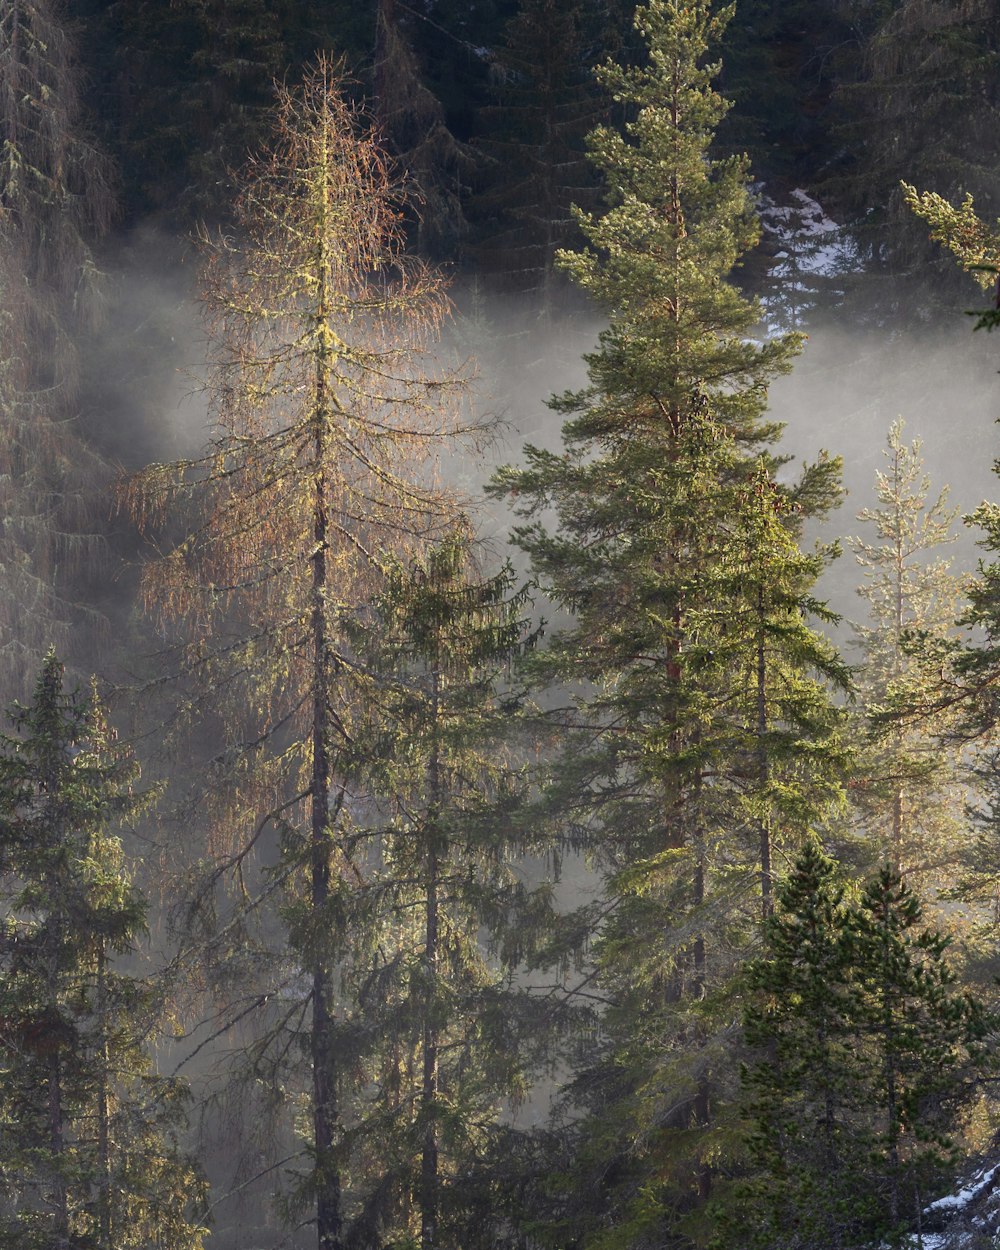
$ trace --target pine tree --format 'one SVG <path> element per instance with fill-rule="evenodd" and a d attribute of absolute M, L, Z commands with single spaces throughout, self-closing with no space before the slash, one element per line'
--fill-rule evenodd
<path fill-rule="evenodd" d="M 569 274 L 612 318 L 588 364 L 591 385 L 552 402 L 567 417 L 562 454 L 527 448 L 528 467 L 502 470 L 496 482 L 526 517 L 554 507 L 558 533 L 535 521 L 514 531 L 547 595 L 575 618 L 538 661 L 541 674 L 575 686 L 575 706 L 549 714 L 567 736 L 547 794 L 571 841 L 591 848 L 608 892 L 594 949 L 600 993 L 606 997 L 601 1046 L 580 1070 L 572 1095 L 590 1114 L 568 1128 L 579 1145 L 568 1224 L 594 1245 L 660 1244 L 688 1214 L 698 1219 L 711 1185 L 713 1102 L 731 1079 L 720 1038 L 725 1022 L 715 993 L 769 901 L 775 816 L 790 842 L 837 788 L 823 758 L 836 721 L 821 682 L 839 666 L 803 620 L 817 566 L 794 549 L 800 514 L 827 507 L 836 493 L 837 463 L 826 460 L 809 470 L 787 500 L 775 491 L 760 452 L 778 431 L 764 419 L 767 382 L 791 364 L 796 337 L 757 343 L 750 336 L 759 312 L 725 280 L 738 258 L 757 239 L 743 160 L 711 161 L 711 135 L 727 107 L 710 86 L 717 67 L 701 64 L 732 11 L 660 0 L 636 13 L 650 56 L 641 68 L 603 67 L 599 80 L 632 115 L 624 135 L 599 127 L 589 142 L 611 197 L 606 214 L 577 216 L 590 248 L 560 257 Z M 796 797 L 780 816 L 780 774 Z M 778 691 L 793 673 L 798 689 L 783 707 Z M 816 789 L 800 760 L 815 747 Z"/>
<path fill-rule="evenodd" d="M 450 495 L 433 484 L 433 460 L 458 424 L 448 405 L 460 382 L 441 371 L 426 371 L 423 355 L 446 308 L 438 277 L 403 255 L 392 185 L 374 139 L 363 135 L 330 65 L 322 61 L 298 92 L 282 92 L 274 153 L 250 165 L 238 211 L 241 245 L 221 241 L 209 269 L 206 297 L 213 350 L 210 396 L 217 426 L 204 460 L 153 468 L 130 483 L 126 493 L 141 520 L 155 523 L 175 503 L 192 495 L 203 511 L 197 528 L 146 571 L 147 602 L 170 619 L 182 617 L 191 631 L 180 658 L 189 684 L 180 702 L 183 717 L 213 720 L 225 706 L 224 743 L 210 780 L 208 876 L 195 882 L 189 917 L 221 926 L 217 940 L 189 935 L 225 968 L 268 958 L 268 907 L 290 872 L 297 876 L 308 914 L 296 927 L 297 968 L 285 969 L 289 981 L 309 977 L 310 1197 L 316 1204 L 319 1247 L 334 1250 L 343 1244 L 341 1089 L 352 1061 L 336 1003 L 336 970 L 346 953 L 342 903 L 357 875 L 350 829 L 357 815 L 349 793 L 354 725 L 371 691 L 353 658 L 343 622 L 383 583 L 389 563 L 445 532 L 455 512 Z M 284 1029 L 302 1006 L 292 990 L 289 1011 L 266 1035 L 281 1054 L 295 1050 Z M 261 864 L 280 839 L 288 852 L 282 877 L 268 877 Z"/>
<path fill-rule="evenodd" d="M 949 249 L 962 267 L 985 289 L 995 285 L 1000 267 L 1000 233 L 996 226 L 991 228 L 977 214 L 973 195 L 968 191 L 957 209 L 946 197 L 932 191 L 918 192 L 915 187 L 904 182 L 901 186 L 906 206 L 931 227 L 931 239 Z M 976 328 L 993 328 L 997 322 L 996 308 L 981 312 Z"/>
<path fill-rule="evenodd" d="M 200 1250 L 204 1230 L 190 1213 L 201 1191 L 196 1172 L 180 1150 L 176 1138 L 185 1125 L 184 1088 L 154 1074 L 144 1048 L 149 994 L 137 980 L 114 969 L 114 957 L 132 950 L 144 927 L 145 903 L 126 873 L 121 844 L 109 826 L 137 809 L 135 764 L 116 744 L 97 701 L 64 691 L 62 666 L 51 652 L 42 665 L 31 704 L 13 708 L 14 735 L 0 738 L 0 840 L 5 918 L 0 946 L 0 1227 L 5 1245 L 25 1250 L 91 1246 L 98 1250 L 157 1245 L 167 1250 Z"/>

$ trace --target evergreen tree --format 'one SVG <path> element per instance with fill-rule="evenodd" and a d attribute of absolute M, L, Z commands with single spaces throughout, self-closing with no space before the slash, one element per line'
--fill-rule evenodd
<path fill-rule="evenodd" d="M 561 454 L 527 448 L 528 467 L 502 469 L 495 485 L 528 517 L 554 507 L 560 530 L 552 534 L 537 520 L 514 531 L 546 593 L 575 619 L 539 659 L 539 673 L 575 687 L 575 705 L 549 715 L 567 736 L 547 796 L 572 840 L 591 848 L 608 890 L 594 951 L 604 1011 L 601 1047 L 581 1067 L 572 1096 L 590 1112 L 568 1127 L 579 1148 L 567 1223 L 591 1245 L 658 1244 L 678 1234 L 678 1220 L 701 1212 L 711 1184 L 713 1102 L 728 1081 L 717 995 L 770 896 L 775 816 L 783 839 L 801 837 L 804 822 L 837 790 L 825 755 L 836 720 L 819 678 L 838 670 L 835 659 L 803 621 L 817 567 L 794 548 L 799 516 L 828 507 L 836 493 L 837 462 L 822 460 L 782 500 L 758 455 L 778 431 L 764 419 L 767 382 L 788 367 L 798 344 L 794 337 L 757 343 L 750 336 L 759 313 L 725 278 L 757 234 L 743 160 L 711 161 L 707 151 L 726 106 L 710 85 L 717 68 L 701 63 L 732 11 L 659 0 L 636 13 L 649 61 L 639 68 L 603 67 L 598 78 L 632 116 L 624 135 L 601 127 L 590 137 L 593 157 L 609 188 L 610 206 L 604 215 L 577 214 L 589 248 L 560 256 L 572 278 L 611 315 L 596 352 L 587 357 L 591 385 L 552 402 L 567 417 Z M 814 749 L 815 784 L 800 761 Z M 782 815 L 779 775 L 789 783 Z"/>
<path fill-rule="evenodd" d="M 958 1157 L 957 1130 L 985 1061 L 984 1041 L 991 1026 L 989 1016 L 975 999 L 955 989 L 955 976 L 944 957 L 948 939 L 923 928 L 921 904 L 891 867 L 884 867 L 865 889 L 857 906 L 843 908 L 832 865 L 815 844 L 805 847 L 779 897 L 778 913 L 767 925 L 764 954 L 748 970 L 744 1035 L 758 1056 L 745 1072 L 747 1141 L 756 1176 L 737 1191 L 742 1219 L 734 1244 L 772 1247 L 855 1246 L 861 1244 L 907 1244 L 933 1191 L 948 1183 Z"/>
<path fill-rule="evenodd" d="M 516 989 L 515 974 L 548 907 L 548 894 L 525 889 L 515 859 L 529 846 L 517 836 L 511 818 L 524 787 L 522 772 L 508 759 L 505 742 L 521 696 L 504 674 L 526 643 L 525 594 L 514 590 L 511 569 L 484 578 L 473 565 L 468 534 L 460 529 L 418 562 L 394 568 L 383 593 L 358 622 L 358 655 L 383 692 L 374 702 L 372 723 L 355 740 L 378 819 L 369 830 L 358 830 L 374 868 L 349 908 L 356 942 L 366 953 L 353 971 L 359 1024 L 376 1042 L 365 1060 L 372 1095 L 356 1135 L 362 1162 L 356 1190 L 364 1194 L 352 1238 L 370 1244 L 398 1243 L 409 1234 L 423 1247 L 491 1245 L 497 1218 L 481 1223 L 483 1208 L 489 1209 L 490 1169 L 501 1132 L 498 1115 L 503 1098 L 517 1099 L 525 1089 L 523 1022 L 540 1025 L 529 995 Z"/>
<path fill-rule="evenodd" d="M 13 708 L 14 735 L 0 738 L 0 840 L 5 917 L 0 945 L 0 1227 L 5 1245 L 22 1250 L 162 1246 L 166 1250 L 199 1250 L 205 1231 L 190 1214 L 201 1193 L 197 1175 L 178 1147 L 177 1137 L 185 1122 L 184 1091 L 176 1082 L 156 1077 L 144 1049 L 148 994 L 136 979 L 114 970 L 114 956 L 132 950 L 144 926 L 145 902 L 127 878 L 120 842 L 109 826 L 136 809 L 135 768 L 129 755 L 117 746 L 96 700 L 65 692 L 61 665 L 52 653 L 45 658 L 30 705 Z"/>
<path fill-rule="evenodd" d="M 51 0 L 1 0 L 0 5 L 0 111 L 3 135 L 0 150 L 0 506 L 6 519 L 0 535 L 0 560 L 5 588 L 0 615 L 0 701 L 27 696 L 31 673 L 53 642 L 75 659 L 101 636 L 100 621 L 79 602 L 82 578 L 101 570 L 103 551 L 97 532 L 96 487 L 108 474 L 77 426 L 81 334 L 98 319 L 100 288 L 93 247 L 109 224 L 114 203 L 108 163 L 87 134 L 80 103 L 79 70 L 59 5 Z"/>
<path fill-rule="evenodd" d="M 307 902 L 294 934 L 297 960 L 284 959 L 290 1007 L 265 1033 L 279 1054 L 295 1053 L 294 1024 L 305 1008 L 292 986 L 309 978 L 310 1198 L 315 1201 L 320 1250 L 340 1250 L 345 1233 L 341 1167 L 342 1101 L 353 1059 L 336 1005 L 336 973 L 347 951 L 343 899 L 365 866 L 355 862 L 351 829 L 358 813 L 349 791 L 354 727 L 372 690 L 353 659 L 344 623 L 382 584 L 389 563 L 441 535 L 455 513 L 451 496 L 433 483 L 433 458 L 458 424 L 447 403 L 459 384 L 455 376 L 425 371 L 422 356 L 446 308 L 438 277 L 403 255 L 393 188 L 373 138 L 362 136 L 331 65 L 322 61 L 298 92 L 282 92 L 274 154 L 250 165 L 238 211 L 241 245 L 221 241 L 208 272 L 206 303 L 212 322 L 214 436 L 204 460 L 151 468 L 126 488 L 139 519 L 155 523 L 170 505 L 192 494 L 203 510 L 197 529 L 146 570 L 146 599 L 170 620 L 181 616 L 192 630 L 182 648 L 181 716 L 212 721 L 225 706 L 224 743 L 212 772 L 205 873 L 191 886 L 188 941 L 221 965 L 214 972 L 246 993 L 245 970 L 273 954 L 273 913 L 266 905 L 292 873 Z M 280 839 L 289 853 L 279 877 L 268 876 L 263 864 Z"/>
<path fill-rule="evenodd" d="M 556 250 L 579 240 L 570 205 L 592 206 L 596 196 L 595 178 L 586 158 L 584 137 L 597 121 L 601 102 L 591 76 L 595 19 L 585 3 L 558 4 L 553 0 L 526 0 L 508 26 L 506 42 L 495 54 L 496 103 L 482 114 L 487 130 L 483 143 L 492 164 L 486 174 L 490 182 L 478 198 L 477 209 L 485 221 L 477 255 L 499 290 L 529 297 L 531 309 L 542 323 L 551 320 L 565 295 L 556 266 Z"/>
<path fill-rule="evenodd" d="M 938 681 L 901 713 L 921 720 L 930 715 L 947 715 L 950 741 L 974 747 L 969 770 L 977 790 L 970 814 L 976 834 L 967 850 L 967 858 L 959 892 L 980 905 L 980 932 L 985 939 L 987 967 L 992 972 L 992 954 L 1000 907 L 1000 859 L 996 834 L 1000 797 L 1000 756 L 990 740 L 1000 716 L 996 692 L 1000 671 L 1000 570 L 994 556 L 1000 549 L 1000 508 L 985 501 L 965 521 L 981 530 L 979 544 L 986 554 L 979 562 L 977 574 L 967 588 L 968 602 L 957 623 L 973 632 L 971 638 L 926 647 L 926 659 L 938 672 Z M 978 215 L 970 195 L 957 208 L 935 192 L 922 192 L 903 184 L 908 206 L 931 227 L 931 238 L 947 247 L 983 289 L 997 283 L 1000 272 L 1000 226 L 987 224 Z M 1000 322 L 1000 313 L 995 306 L 979 311 L 976 328 L 994 329 Z"/>
<path fill-rule="evenodd" d="M 961 289 L 907 213 L 899 179 L 914 181 L 949 199 L 969 193 L 996 209 L 1000 192 L 990 149 L 998 118 L 997 66 L 1000 55 L 1000 16 L 991 0 L 973 0 L 957 5 L 948 0 L 899 0 L 872 7 L 872 16 L 879 19 L 873 30 L 866 18 L 862 75 L 844 91 L 846 151 L 851 154 L 839 180 L 839 201 L 851 223 L 851 231 L 864 265 L 863 284 L 867 301 L 894 324 L 926 318 L 945 292 L 956 293 Z"/>
<path fill-rule="evenodd" d="M 776 912 L 766 925 L 764 951 L 745 973 L 744 1037 L 747 1044 L 760 1058 L 743 1070 L 743 1112 L 747 1125 L 747 1148 L 755 1178 L 738 1188 L 731 1214 L 723 1218 L 723 1227 L 733 1220 L 733 1241 L 747 1238 L 752 1246 L 819 1245 L 832 1248 L 852 1244 L 852 1220 L 867 1218 L 867 1209 L 857 1209 L 860 1175 L 868 1164 L 865 1150 L 859 1150 L 850 1113 L 860 1104 L 859 1078 L 849 1030 L 851 1007 L 842 887 L 836 881 L 836 866 L 823 852 L 815 838 L 808 839 L 779 889 Z"/>
<path fill-rule="evenodd" d="M 114 7 L 103 17 L 103 47 L 112 49 L 108 69 L 110 96 L 104 119 L 117 123 L 110 135 L 122 169 L 126 210 L 130 218 L 154 212 L 185 221 L 220 218 L 232 197 L 231 170 L 243 166 L 247 153 L 263 144 L 273 103 L 273 82 L 288 68 L 283 25 L 290 20 L 286 5 L 276 6 L 257 0 L 181 0 L 168 6 L 142 1 Z"/>
<path fill-rule="evenodd" d="M 408 205 L 416 220 L 416 245 L 421 254 L 440 259 L 453 254 L 467 230 L 463 202 L 475 160 L 472 150 L 451 132 L 443 106 L 424 80 L 422 68 L 410 42 L 396 0 L 377 0 L 373 105 L 375 118 L 387 149 L 405 171 Z"/>

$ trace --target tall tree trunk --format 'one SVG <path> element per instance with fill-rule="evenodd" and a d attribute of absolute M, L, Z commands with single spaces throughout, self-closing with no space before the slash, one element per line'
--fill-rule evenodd
<path fill-rule="evenodd" d="M 438 825 L 441 797 L 440 754 L 437 738 L 439 717 L 440 674 L 436 662 L 432 688 L 432 714 L 435 738 L 430 759 L 428 780 L 431 816 L 428 830 L 427 869 L 424 968 L 426 983 L 424 1013 L 422 1108 L 425 1119 L 421 1166 L 420 1205 L 421 1209 L 421 1250 L 435 1250 L 438 1233 L 438 1129 L 437 1120 L 439 1083 L 437 1009 L 437 989 L 439 938 L 438 892 L 439 880 Z"/>
<path fill-rule="evenodd" d="M 115 1250 L 112 1240 L 110 1133 L 110 1107 L 109 1080 L 110 1060 L 108 1034 L 108 1014 L 106 972 L 106 952 L 102 949 L 98 955 L 97 978 L 97 998 L 100 1046 L 99 1068 L 97 1090 L 98 1141 L 99 1159 L 98 1204 L 99 1250 Z"/>
<path fill-rule="evenodd" d="M 756 735 L 757 779 L 762 801 L 769 781 L 769 769 L 766 740 L 767 722 L 766 643 L 764 628 L 764 589 L 762 583 L 757 590 L 757 607 L 758 624 L 756 644 Z M 770 821 L 766 809 L 762 808 L 759 820 L 759 844 L 761 895 L 761 917 L 765 922 L 772 913 L 773 903 L 772 855 Z"/>
<path fill-rule="evenodd" d="M 49 1058 L 48 1087 L 49 1125 L 50 1147 L 52 1153 L 54 1170 L 53 1177 L 54 1237 L 53 1250 L 70 1250 L 68 1197 L 65 1178 L 62 1171 L 65 1161 L 65 1128 L 63 1119 L 61 1047 L 57 1042 L 53 1047 Z"/>
<path fill-rule="evenodd" d="M 312 583 L 312 648 L 313 652 L 311 818 L 311 900 L 314 916 L 322 916 L 328 906 L 331 863 L 330 819 L 331 773 L 327 684 L 331 670 L 326 604 L 327 586 L 328 509 L 327 490 L 328 425 L 331 405 L 327 385 L 329 353 L 328 320 L 326 192 L 325 184 L 317 251 L 316 363 L 314 405 L 314 473 Z M 334 1071 L 333 1004 L 332 976 L 326 934 L 318 934 L 319 942 L 313 969 L 311 1054 L 313 1070 L 313 1108 L 316 1179 L 317 1238 L 319 1250 L 342 1250 L 341 1178 L 332 1154 L 339 1111 Z"/>

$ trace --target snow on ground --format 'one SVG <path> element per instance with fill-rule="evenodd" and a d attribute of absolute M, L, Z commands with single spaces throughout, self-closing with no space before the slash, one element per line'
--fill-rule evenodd
<path fill-rule="evenodd" d="M 1000 1171 L 1000 1163 L 980 1170 L 976 1177 L 957 1193 L 943 1197 L 930 1204 L 926 1210 L 927 1214 L 937 1211 L 956 1211 L 965 1209 L 975 1199 L 989 1192 L 994 1187 L 994 1179 Z"/>
<path fill-rule="evenodd" d="M 928 1231 L 911 1236 L 908 1243 L 912 1250 L 977 1250 L 984 1246 L 997 1245 L 997 1235 L 1000 1230 L 1000 1164 L 989 1161 L 982 1166 L 953 1193 L 936 1200 L 924 1208 L 923 1217 L 928 1226 Z"/>

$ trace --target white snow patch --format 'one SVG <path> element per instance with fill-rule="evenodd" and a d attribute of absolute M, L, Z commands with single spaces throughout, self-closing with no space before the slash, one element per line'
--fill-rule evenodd
<path fill-rule="evenodd" d="M 948 1195 L 930 1204 L 926 1209 L 927 1214 L 937 1211 L 955 1211 L 964 1209 L 971 1202 L 991 1187 L 995 1176 L 1000 1172 L 1000 1163 L 980 1171 L 972 1181 L 956 1194 Z"/>
<path fill-rule="evenodd" d="M 758 211 L 764 235 L 771 241 L 773 263 L 770 272 L 775 282 L 773 294 L 764 298 L 765 320 L 774 330 L 794 328 L 818 297 L 817 280 L 831 278 L 857 270 L 861 266 L 854 247 L 841 226 L 830 218 L 821 205 L 803 189 L 792 190 L 785 203 L 777 203 L 758 186 Z"/>

